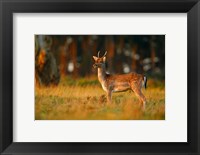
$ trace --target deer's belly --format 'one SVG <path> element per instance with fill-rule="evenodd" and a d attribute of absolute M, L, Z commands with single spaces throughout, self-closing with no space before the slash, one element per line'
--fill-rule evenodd
<path fill-rule="evenodd" d="M 128 82 L 119 82 L 121 83 L 116 83 L 108 85 L 104 84 L 106 83 L 101 83 L 103 90 L 107 92 L 109 90 L 113 92 L 121 92 L 126 91 L 130 89 L 130 86 Z"/>
<path fill-rule="evenodd" d="M 129 83 L 123 82 L 125 83 L 116 83 L 113 87 L 113 92 L 121 92 L 126 91 L 130 89 L 130 87 Z"/>

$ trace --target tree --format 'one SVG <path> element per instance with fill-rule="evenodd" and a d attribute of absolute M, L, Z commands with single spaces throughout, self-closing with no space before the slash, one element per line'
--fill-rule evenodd
<path fill-rule="evenodd" d="M 52 38 L 50 36 L 40 35 L 36 35 L 35 38 L 35 71 L 36 83 L 38 83 L 40 85 L 45 85 L 47 86 L 51 84 L 57 85 L 58 84 L 60 79 L 60 75 L 58 67 L 55 59 L 52 52 L 51 51 Z"/>

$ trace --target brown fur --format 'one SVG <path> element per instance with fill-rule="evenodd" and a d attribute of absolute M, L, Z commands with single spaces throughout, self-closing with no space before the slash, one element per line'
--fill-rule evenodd
<path fill-rule="evenodd" d="M 105 55 L 101 58 L 93 56 L 95 63 L 93 66 L 96 68 L 98 68 L 98 79 L 102 86 L 102 87 L 107 94 L 107 99 L 111 104 L 112 97 L 112 93 L 115 92 L 121 92 L 129 90 L 132 90 L 143 104 L 143 108 L 145 108 L 146 100 L 146 99 L 141 90 L 142 87 L 145 83 L 144 76 L 140 74 L 135 73 L 131 73 L 118 75 L 112 75 L 106 74 L 105 63 L 106 59 Z"/>

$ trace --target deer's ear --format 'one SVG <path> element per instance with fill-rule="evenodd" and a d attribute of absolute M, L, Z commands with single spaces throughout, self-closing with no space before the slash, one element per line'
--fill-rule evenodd
<path fill-rule="evenodd" d="M 93 55 L 93 58 L 96 62 L 98 58 L 99 57 L 94 56 Z"/>
<path fill-rule="evenodd" d="M 104 55 L 103 60 L 103 62 L 106 62 L 106 57 Z"/>

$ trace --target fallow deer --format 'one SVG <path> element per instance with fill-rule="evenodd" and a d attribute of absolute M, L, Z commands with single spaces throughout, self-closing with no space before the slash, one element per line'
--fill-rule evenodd
<path fill-rule="evenodd" d="M 112 97 L 112 93 L 115 92 L 121 92 L 129 90 L 131 90 L 134 92 L 141 102 L 143 107 L 143 109 L 145 109 L 146 99 L 141 90 L 143 86 L 146 88 L 147 80 L 146 76 L 144 76 L 140 74 L 134 73 L 132 71 L 132 73 L 117 75 L 111 75 L 106 73 L 106 68 L 105 64 L 106 60 L 106 56 L 107 52 L 101 57 L 99 56 L 100 52 L 99 50 L 97 58 L 96 56 L 92 56 L 95 61 L 94 65 L 93 66 L 94 68 L 98 68 L 98 79 L 103 89 L 107 94 L 107 99 L 109 103 L 111 103 Z"/>

